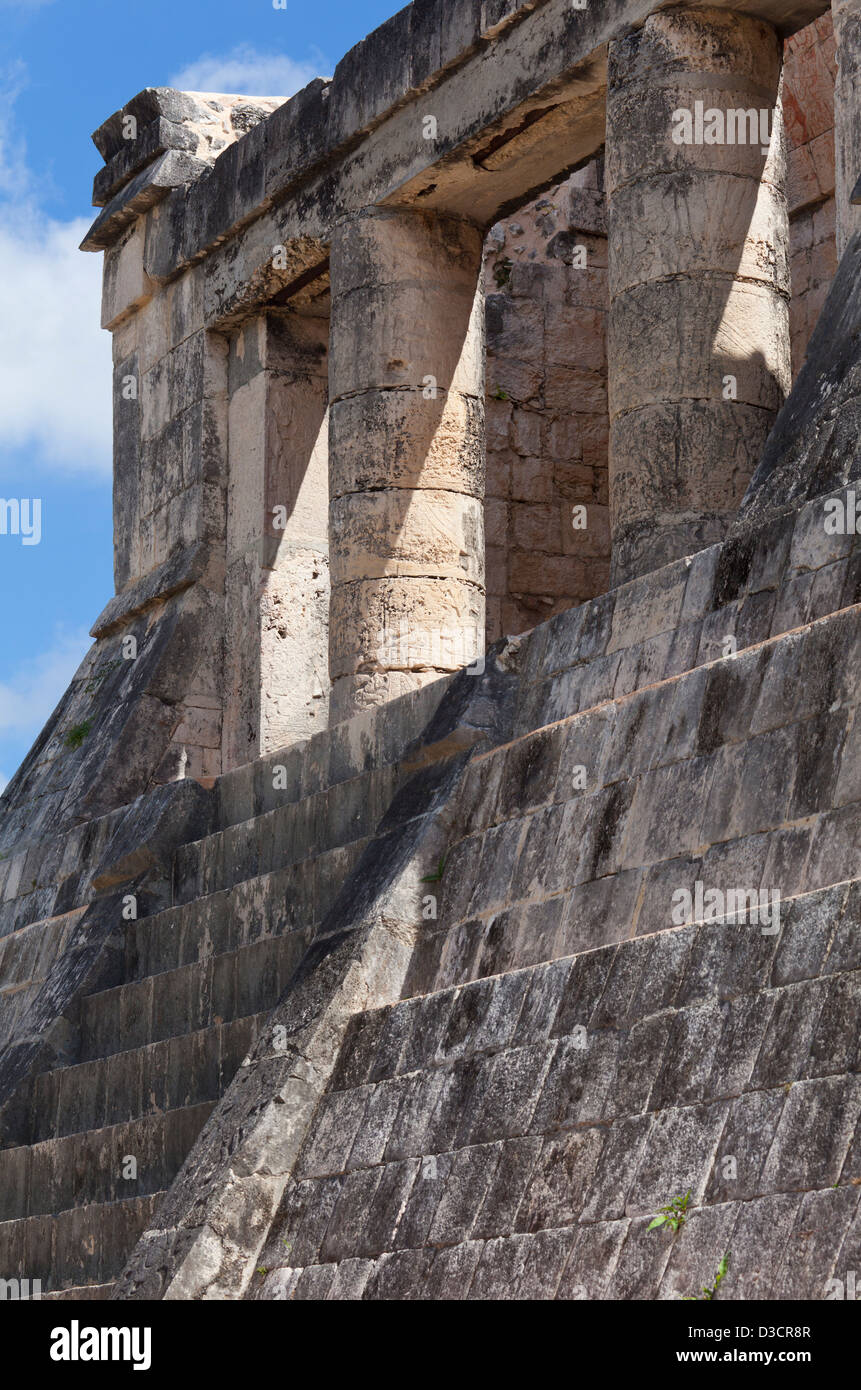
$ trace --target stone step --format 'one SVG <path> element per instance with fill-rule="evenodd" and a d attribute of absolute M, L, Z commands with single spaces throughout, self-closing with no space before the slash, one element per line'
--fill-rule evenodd
<path fill-rule="evenodd" d="M 130 1122 L 137 1118 L 217 1100 L 237 1071 L 268 1016 L 268 1012 L 245 1017 L 135 1049 L 42 1073 L 34 1078 L 29 1106 L 22 1108 L 19 1130 L 6 1136 L 6 1142 L 19 1147 Z"/>
<path fill-rule="evenodd" d="M 359 841 L 308 861 L 245 880 L 234 886 L 127 924 L 126 933 L 126 981 L 157 975 L 250 945 L 263 938 L 282 936 L 298 929 L 305 932 L 324 916 L 340 886 L 361 854 L 365 841 Z"/>
<path fill-rule="evenodd" d="M 861 793 L 859 726 L 854 672 L 861 657 L 861 607 L 856 606 L 725 659 L 593 707 L 473 757 L 460 790 L 442 877 L 435 889 L 437 916 L 423 925 L 406 992 L 419 995 L 459 982 L 672 927 L 676 892 L 693 892 L 698 880 L 707 890 L 778 890 L 783 900 L 848 879 L 859 865 L 858 800 Z"/>
<path fill-rule="evenodd" d="M 0 1224 L 22 1218 L 59 1213 L 90 1204 L 104 1204 L 153 1195 L 168 1188 L 213 1109 L 214 1101 L 146 1116 L 128 1123 L 74 1134 L 28 1146 L 0 1151 Z M 123 1175 L 126 1167 L 134 1176 Z"/>
<path fill-rule="evenodd" d="M 129 1253 L 151 1221 L 163 1194 L 154 1194 L 110 1203 L 81 1206 L 60 1213 L 22 1218 L 0 1223 L 0 1267 L 4 1272 L 2 1277 L 41 1280 L 44 1292 L 62 1292 L 87 1286 L 98 1287 L 111 1283 L 122 1270 Z"/>
<path fill-rule="evenodd" d="M 243 948 L 119 986 L 86 997 L 81 1004 L 81 1062 L 112 1055 L 237 1019 L 272 1010 L 299 963 L 307 945 L 307 933 L 297 931 L 282 937 L 268 937 Z"/>
<path fill-rule="evenodd" d="M 71 912 L 33 922 L 4 938 L 0 936 L 0 1048 L 12 1036 L 43 984 L 55 959 L 61 955 L 85 909 L 81 907 Z"/>
<path fill-rule="evenodd" d="M 298 802 L 327 789 L 341 786 L 389 765 L 397 766 L 409 744 L 420 736 L 432 717 L 450 683 L 450 677 L 442 677 L 418 689 L 356 713 L 350 720 L 325 728 L 303 742 L 269 752 L 261 758 L 228 771 L 219 778 L 216 787 L 219 827 L 224 829 L 258 817 L 290 802 Z M 273 773 L 275 767 L 282 769 L 276 789 Z"/>
<path fill-rule="evenodd" d="M 376 1261 L 404 1262 L 403 1279 L 384 1279 L 367 1297 L 428 1297 L 428 1267 L 441 1252 L 454 1263 L 436 1297 L 457 1287 L 456 1268 L 465 1247 L 491 1271 L 501 1242 L 536 1242 L 523 1297 L 550 1297 L 541 1270 L 558 1280 L 574 1240 L 583 1242 L 566 1296 L 621 1299 L 692 1296 L 712 1282 L 722 1256 L 730 1251 L 730 1275 L 721 1297 L 760 1297 L 764 1274 L 790 1298 L 823 1298 L 832 1269 L 845 1270 L 857 1237 L 849 1231 L 858 1209 L 858 1127 L 861 1122 L 861 1027 L 860 880 L 794 899 L 779 936 L 765 936 L 756 924 L 724 919 L 668 930 L 465 984 L 359 1015 L 352 1021 L 256 1268 L 251 1297 L 362 1297 L 362 1274 Z M 646 1230 L 658 1209 L 690 1190 L 690 1220 L 678 1242 Z M 486 1297 L 505 1297 L 517 1281 L 509 1274 L 488 1280 Z M 668 1285 L 662 1281 L 676 1254 L 680 1262 Z"/>
<path fill-rule="evenodd" d="M 392 799 L 400 774 L 397 765 L 388 764 L 298 800 L 289 802 L 178 849 L 174 862 L 174 902 L 184 904 L 291 865 L 302 862 L 371 836 Z"/>
<path fill-rule="evenodd" d="M 5 843 L 0 857 L 0 941 L 28 925 L 60 916 L 87 900 L 93 869 L 125 814 L 123 807 L 99 819 L 86 822 L 55 838 L 38 835 L 33 843 L 27 834 L 21 843 Z M 9 819 L 4 817 L 1 832 L 9 833 Z"/>
<path fill-rule="evenodd" d="M 831 535 L 824 526 L 824 498 L 819 498 L 794 511 L 763 520 L 752 531 L 646 574 L 578 607 L 567 610 L 528 634 L 518 697 L 517 732 L 525 733 L 604 701 L 707 664 L 735 649 L 740 652 L 861 602 L 861 541 L 857 535 Z"/>

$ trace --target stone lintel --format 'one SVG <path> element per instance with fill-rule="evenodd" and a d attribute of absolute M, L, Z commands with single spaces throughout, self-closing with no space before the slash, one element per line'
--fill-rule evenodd
<path fill-rule="evenodd" d="M 657 0 L 621 0 L 577 10 L 566 0 L 512 4 L 510 0 L 455 0 L 445 6 L 409 5 L 342 58 L 331 80 L 316 79 L 220 156 L 189 198 L 176 192 L 149 240 L 147 274 L 163 282 L 272 210 L 282 208 L 280 243 L 310 235 L 328 241 L 333 216 L 374 203 L 414 206 L 428 212 L 466 217 L 483 226 L 564 176 L 602 146 L 606 45 L 645 22 Z M 804 0 L 788 5 L 777 0 L 721 0 L 708 6 L 764 19 L 786 36 L 828 10 L 827 0 Z M 426 114 L 438 116 L 438 139 L 421 139 L 421 120 Z"/>
<path fill-rule="evenodd" d="M 124 185 L 93 223 L 81 244 L 81 250 L 96 251 L 108 249 L 115 244 L 124 229 L 138 217 L 164 199 L 173 191 L 199 179 L 209 167 L 205 162 L 183 151 L 168 150 Z"/>

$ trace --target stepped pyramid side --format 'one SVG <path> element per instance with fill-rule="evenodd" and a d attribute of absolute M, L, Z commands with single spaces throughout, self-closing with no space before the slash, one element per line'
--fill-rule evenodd
<path fill-rule="evenodd" d="M 97 217 L 83 245 L 105 253 L 104 323 L 115 335 L 115 595 L 93 627 L 94 647 L 0 804 L 0 1275 L 57 1299 L 674 1299 L 699 1294 L 728 1260 L 719 1297 L 823 1299 L 843 1287 L 861 1258 L 859 799 L 861 237 L 848 168 L 860 147 L 852 82 L 861 48 L 857 0 L 809 0 L 755 0 L 742 14 L 698 2 L 656 11 L 644 0 L 576 10 L 565 0 L 428 7 L 418 0 L 288 102 L 146 89 L 98 129 Z M 508 573 L 486 586 L 483 506 L 547 481 L 548 460 L 502 448 L 485 494 L 485 331 L 497 322 L 499 356 L 525 400 L 559 401 L 608 443 L 613 588 L 483 652 L 486 588 L 499 615 L 533 603 Z M 719 113 L 748 98 L 780 115 L 782 44 L 812 27 L 833 50 L 838 271 L 791 394 L 784 122 L 730 149 L 672 141 L 671 110 L 713 83 Z M 581 221 L 550 241 L 567 274 L 535 274 L 542 307 L 520 321 L 503 301 L 484 312 L 483 246 L 495 220 L 587 170 Z M 608 555 L 592 535 L 585 555 L 549 550 L 558 594 L 595 592 Z M 585 361 L 523 360 L 524 322 L 566 324 Z M 570 271 L 583 234 L 610 266 L 593 267 L 584 304 Z M 563 485 L 599 490 L 600 469 L 568 461 Z M 688 1202 L 680 1230 L 647 1229 L 661 1207 Z M 421 134 L 429 102 L 450 113 L 432 140 Z"/>
<path fill-rule="evenodd" d="M 821 499 L 778 523 L 765 527 L 743 595 L 714 610 L 720 547 L 537 628 L 495 674 L 501 726 L 461 769 L 462 752 L 415 775 L 379 829 L 388 867 L 381 883 L 376 847 L 349 878 L 313 949 L 197 1144 L 117 1287 L 119 1297 L 567 1297 L 651 1298 L 684 1296 L 710 1285 L 724 1253 L 732 1255 L 726 1296 L 820 1298 L 857 1253 L 859 964 L 857 673 L 861 637 L 856 544 L 824 537 Z M 723 896 L 764 891 L 762 923 L 709 903 L 674 918 L 674 894 L 702 883 Z M 645 1231 L 656 1210 L 690 1190 L 695 1212 L 678 1243 Z M 724 633 L 737 635 L 737 655 L 709 657 Z M 803 621 L 797 622 L 797 580 L 811 578 Z M 438 895 L 435 919 L 422 921 L 428 891 Z M 834 613 L 824 596 L 838 589 L 848 602 Z M 774 888 L 780 891 L 779 926 L 770 916 Z"/>

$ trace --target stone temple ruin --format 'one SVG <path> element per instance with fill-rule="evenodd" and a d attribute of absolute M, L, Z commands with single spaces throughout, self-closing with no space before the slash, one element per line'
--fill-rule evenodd
<path fill-rule="evenodd" d="M 859 886 L 861 579 L 861 230 L 852 190 L 861 170 L 860 1 L 416 0 L 288 102 L 147 88 L 97 130 L 96 218 L 83 249 L 104 252 L 103 322 L 115 345 L 115 593 L 93 628 L 94 646 L 0 804 L 0 1275 L 56 1299 L 674 1299 L 710 1284 L 728 1255 L 719 1298 L 824 1300 L 861 1268 L 861 892 Z M 690 1192 L 682 1230 L 646 1232 L 657 1210 Z"/>

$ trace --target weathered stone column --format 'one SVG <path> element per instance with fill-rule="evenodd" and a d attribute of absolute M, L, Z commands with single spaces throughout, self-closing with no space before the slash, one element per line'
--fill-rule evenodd
<path fill-rule="evenodd" d="M 852 206 L 850 201 L 853 190 L 861 175 L 861 0 L 832 0 L 832 4 L 838 69 L 835 90 L 835 166 L 837 213 L 837 253 L 841 257 L 852 235 L 861 228 L 861 208 Z"/>
<path fill-rule="evenodd" d="M 229 345 L 229 459 L 225 647 L 226 684 L 223 752 L 225 770 L 274 749 L 305 738 L 326 727 L 328 716 L 327 630 L 329 598 L 327 518 L 327 365 L 328 321 L 283 310 L 268 310 L 247 321 Z"/>
<path fill-rule="evenodd" d="M 483 503 L 484 477 L 484 319 L 481 280 L 482 236 L 476 228 L 458 221 L 384 209 L 370 209 L 341 221 L 333 234 L 331 248 L 332 311 L 330 360 L 329 527 L 332 593 L 330 616 L 330 667 L 333 721 L 400 694 L 470 662 L 482 648 L 485 621 Z"/>
<path fill-rule="evenodd" d="M 610 493 L 614 584 L 719 541 L 735 514 L 790 381 L 788 230 L 783 124 L 780 105 L 781 43 L 769 25 L 732 12 L 678 8 L 653 14 L 642 28 L 611 47 L 609 58 L 607 144 L 610 285 L 609 382 L 611 428 Z"/>

